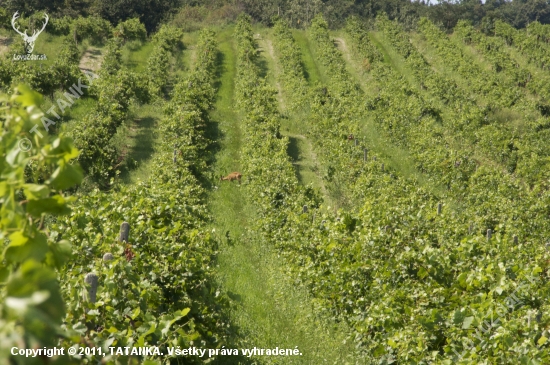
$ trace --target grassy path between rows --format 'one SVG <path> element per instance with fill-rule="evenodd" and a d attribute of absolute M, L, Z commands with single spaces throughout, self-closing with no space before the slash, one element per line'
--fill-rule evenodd
<path fill-rule="evenodd" d="M 120 177 L 124 183 L 134 184 L 140 181 L 146 181 L 155 168 L 151 164 L 151 158 L 155 151 L 155 147 L 162 137 L 158 132 L 158 122 L 163 116 L 162 102 L 154 101 L 150 104 L 136 105 L 132 113 L 132 117 L 123 124 L 115 137 L 114 143 L 119 147 L 129 167 L 123 170 Z M 195 54 L 195 47 L 197 40 L 198 32 L 185 34 L 182 40 L 183 48 L 174 52 L 170 71 L 172 82 L 175 82 L 176 77 L 185 77 L 194 66 Z M 123 50 L 123 59 L 125 66 L 135 72 L 146 72 L 147 60 L 154 47 L 150 41 L 135 47 L 126 46 Z"/>
<path fill-rule="evenodd" d="M 321 192 L 326 202 L 331 205 L 331 199 L 322 180 L 319 163 L 311 142 L 307 136 L 307 123 L 305 122 L 308 117 L 307 110 L 299 113 L 289 111 L 287 106 L 288 95 L 285 94 L 284 89 L 280 81 L 281 68 L 276 54 L 275 54 L 271 32 L 264 29 L 258 42 L 261 52 L 266 62 L 264 63 L 267 69 L 270 83 L 275 84 L 278 94 L 278 99 L 281 113 L 286 116 L 281 122 L 281 134 L 289 138 L 289 142 L 287 152 L 292 159 L 298 180 L 304 185 L 310 185 Z"/>
<path fill-rule="evenodd" d="M 209 193 L 209 209 L 213 217 L 213 229 L 222 242 L 218 259 L 218 280 L 235 304 L 231 311 L 231 319 L 237 330 L 234 341 L 242 348 L 298 348 L 303 355 L 288 357 L 260 357 L 227 359 L 224 364 L 350 364 L 360 363 L 350 359 L 353 349 L 351 342 L 345 343 L 343 331 L 320 320 L 313 314 L 311 301 L 305 290 L 296 286 L 284 264 L 272 247 L 251 234 L 247 227 L 255 218 L 255 208 L 247 203 L 245 197 L 246 176 L 243 176 L 243 183 L 215 182 L 215 186 Z M 212 173 L 217 176 L 240 170 L 241 121 L 242 117 L 236 110 L 233 99 L 236 70 L 236 58 L 231 27 L 219 32 L 220 66 L 220 81 L 217 102 L 211 116 L 212 122 L 210 134 L 217 137 L 219 144 Z"/>
<path fill-rule="evenodd" d="M 85 51 L 81 57 L 79 64 L 79 69 L 82 71 L 89 71 L 97 73 L 100 68 L 103 61 L 103 53 L 102 49 L 94 46 L 89 46 Z"/>

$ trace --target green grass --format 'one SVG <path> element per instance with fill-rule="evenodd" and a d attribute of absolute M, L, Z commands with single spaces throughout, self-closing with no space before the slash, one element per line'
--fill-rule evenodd
<path fill-rule="evenodd" d="M 33 54 L 45 54 L 47 58 L 42 61 L 36 61 L 37 67 L 46 67 L 54 65 L 58 57 L 63 46 L 63 41 L 68 37 L 53 35 L 44 31 L 36 40 Z M 7 48 L 12 47 L 18 44 L 22 44 L 22 38 L 15 33 L 5 30 L 0 30 L 0 37 L 6 37 L 8 38 L 0 43 L 0 54 L 8 49 Z M 89 47 L 93 47 L 94 51 L 99 56 L 105 46 L 100 44 L 91 45 L 90 40 L 86 39 L 81 42 L 79 42 L 77 47 L 82 57 Z M 69 36 L 68 39 L 73 40 Z"/>
<path fill-rule="evenodd" d="M 125 44 L 122 50 L 122 58 L 123 66 L 133 71 L 140 72 L 146 71 L 147 61 L 150 55 L 154 48 L 154 44 L 150 41 L 144 42 L 132 41 Z"/>
<path fill-rule="evenodd" d="M 286 109 L 286 105 L 283 98 L 283 93 L 281 85 L 276 79 L 276 75 L 279 70 L 272 55 L 274 52 L 271 36 L 271 30 L 256 26 L 254 29 L 255 34 L 259 34 L 260 36 L 257 42 L 259 50 L 260 58 L 258 63 L 260 66 L 262 74 L 265 75 L 266 79 L 278 92 L 277 96 L 279 104 L 279 108 L 280 112 L 284 112 Z"/>
<path fill-rule="evenodd" d="M 11 39 L 15 37 L 13 36 L 18 36 L 17 33 L 14 32 L 12 28 L 0 28 L 0 36 L 5 37 L 7 37 Z"/>
<path fill-rule="evenodd" d="M 193 65 L 195 61 L 196 57 L 195 50 L 195 46 L 198 40 L 199 32 L 191 32 L 185 33 L 182 40 L 183 44 L 183 49 L 179 50 L 175 55 L 174 72 L 178 75 L 182 75 L 186 73 Z"/>
<path fill-rule="evenodd" d="M 140 181 L 146 181 L 155 170 L 155 166 L 151 165 L 151 159 L 155 151 L 155 147 L 160 136 L 157 130 L 158 121 L 162 116 L 162 109 L 158 105 L 150 104 L 138 106 L 132 114 L 134 116 L 122 125 L 113 139 L 113 143 L 117 146 L 122 155 L 125 159 L 125 167 L 121 172 L 120 179 L 127 184 L 134 184 Z"/>
<path fill-rule="evenodd" d="M 315 189 L 321 191 L 325 200 L 329 205 L 333 205 L 321 179 L 319 166 L 317 161 L 310 141 L 304 136 L 300 134 L 292 134 L 292 129 L 282 133 L 289 138 L 289 142 L 287 152 L 292 159 L 296 170 L 298 180 L 304 185 L 310 185 Z"/>
<path fill-rule="evenodd" d="M 74 121 L 80 120 L 93 111 L 96 105 L 96 100 L 92 98 L 88 97 L 84 97 L 75 101 L 71 108 L 66 110 L 66 112 L 63 117 L 64 124 L 68 124 L 67 125 L 68 130 L 72 129 L 72 125 L 74 125 Z"/>
<path fill-rule="evenodd" d="M 350 364 L 353 350 L 351 343 L 343 344 L 345 331 L 334 327 L 316 317 L 311 306 L 311 300 L 304 289 L 296 286 L 275 250 L 260 239 L 249 230 L 248 226 L 256 217 L 255 208 L 247 203 L 244 195 L 246 180 L 244 175 L 242 184 L 217 182 L 218 187 L 209 192 L 209 208 L 213 217 L 212 228 L 222 241 L 218 262 L 218 280 L 237 304 L 231 312 L 231 318 L 237 329 L 234 340 L 243 348 L 257 347 L 262 348 L 299 348 L 303 356 L 279 358 L 265 357 L 251 359 L 262 364 Z M 231 27 L 219 33 L 221 55 L 220 60 L 221 68 L 218 98 L 215 109 L 211 115 L 213 121 L 211 127 L 221 139 L 213 170 L 214 176 L 240 170 L 240 147 L 242 140 L 240 125 L 241 116 L 234 108 L 235 51 L 233 47 Z"/>
<path fill-rule="evenodd" d="M 49 66 L 54 64 L 62 47 L 63 41 L 63 37 L 51 35 L 51 34 L 44 32 L 37 39 L 34 49 L 33 54 L 46 54 L 47 59 L 39 62 L 45 66 Z M 14 44 L 20 40 L 15 39 Z"/>
<path fill-rule="evenodd" d="M 56 123 L 56 128 L 58 131 L 62 124 L 65 133 L 70 133 L 72 130 L 76 121 L 81 119 L 88 114 L 94 109 L 96 102 L 94 98 L 88 97 L 85 95 L 78 99 L 74 100 L 74 103 L 69 107 L 65 109 L 64 113 L 61 113 L 56 101 L 59 99 L 67 100 L 66 99 L 61 92 L 57 91 L 54 95 L 52 100 L 48 97 L 44 97 L 44 101 L 41 106 L 41 110 L 46 112 L 53 106 L 55 106 L 55 111 L 62 117 L 59 121 L 52 115 L 48 115 L 50 119 Z"/>
<path fill-rule="evenodd" d="M 39 62 L 45 66 L 49 66 L 54 64 L 58 57 L 60 51 L 63 45 L 63 41 L 67 37 L 54 35 L 44 32 L 37 38 L 34 49 L 33 54 L 46 54 L 47 59 Z M 85 40 L 85 41 L 78 44 L 78 48 L 81 54 L 88 48 L 89 42 Z M 20 39 L 14 38 L 14 42 L 20 41 Z"/>
<path fill-rule="evenodd" d="M 295 30 L 292 30 L 293 36 L 296 42 L 300 49 L 302 55 L 302 59 L 306 73 L 305 76 L 307 80 L 310 85 L 314 85 L 318 82 L 326 83 L 326 79 L 319 70 L 319 67 L 313 55 L 310 43 L 305 31 L 293 29 Z"/>

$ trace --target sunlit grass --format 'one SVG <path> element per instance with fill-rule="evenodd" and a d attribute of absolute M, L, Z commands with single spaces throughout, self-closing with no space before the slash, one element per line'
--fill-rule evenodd
<path fill-rule="evenodd" d="M 302 55 L 302 59 L 303 63 L 306 73 L 306 79 L 310 85 L 314 85 L 319 82 L 326 82 L 326 78 L 320 73 L 319 68 L 317 62 L 313 56 L 310 43 L 305 31 L 293 29 L 292 33 L 297 45 L 300 47 L 300 51 Z"/>
<path fill-rule="evenodd" d="M 122 181 L 128 184 L 133 184 L 139 181 L 147 181 L 156 168 L 152 164 L 152 157 L 156 150 L 156 146 L 162 136 L 157 132 L 158 123 L 162 116 L 162 109 L 158 105 L 149 104 L 135 107 L 132 114 L 132 118 L 125 122 L 119 129 L 113 139 L 113 143 L 121 153 L 125 160 L 125 167 L 122 171 L 121 177 Z"/>
<path fill-rule="evenodd" d="M 154 48 L 154 44 L 149 41 L 145 42 L 135 41 L 128 41 L 122 49 L 122 58 L 123 66 L 131 70 L 138 72 L 142 72 L 146 71 L 147 61 Z"/>

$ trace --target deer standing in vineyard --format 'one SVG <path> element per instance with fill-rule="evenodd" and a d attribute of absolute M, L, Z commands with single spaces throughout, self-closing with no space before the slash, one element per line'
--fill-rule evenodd
<path fill-rule="evenodd" d="M 238 172 L 233 172 L 231 173 L 225 177 L 222 176 L 220 179 L 220 181 L 227 180 L 227 181 L 238 180 L 240 184 L 241 180 L 242 174 Z"/>

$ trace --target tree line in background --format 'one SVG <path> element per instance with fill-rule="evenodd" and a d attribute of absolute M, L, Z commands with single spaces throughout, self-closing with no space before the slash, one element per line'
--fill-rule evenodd
<path fill-rule="evenodd" d="M 212 12 L 218 20 L 234 20 L 237 14 L 243 11 L 249 14 L 254 20 L 270 25 L 275 17 L 285 18 L 292 26 L 299 27 L 307 26 L 316 14 L 322 13 L 332 27 L 342 26 L 348 16 L 355 15 L 365 19 L 373 19 L 377 14 L 384 12 L 392 19 L 397 19 L 407 27 L 412 27 L 420 17 L 426 17 L 448 30 L 452 29 L 460 19 L 471 21 L 474 26 L 491 29 L 496 20 L 504 21 L 517 28 L 522 28 L 535 21 L 545 24 L 550 22 L 550 2 L 546 0 L 487 0 L 483 3 L 479 0 L 438 1 L 435 5 L 428 1 L 392 0 L 130 0 L 0 0 L 0 15 L 5 14 L 2 20 L 5 24 L 5 16 L 17 11 L 24 12 L 27 16 L 38 11 L 46 11 L 55 16 L 98 16 L 115 24 L 128 19 L 138 17 L 150 33 L 162 23 L 175 19 L 184 26 L 188 26 L 190 22 L 213 20 Z M 9 26 L 9 21 L 3 26 Z"/>

